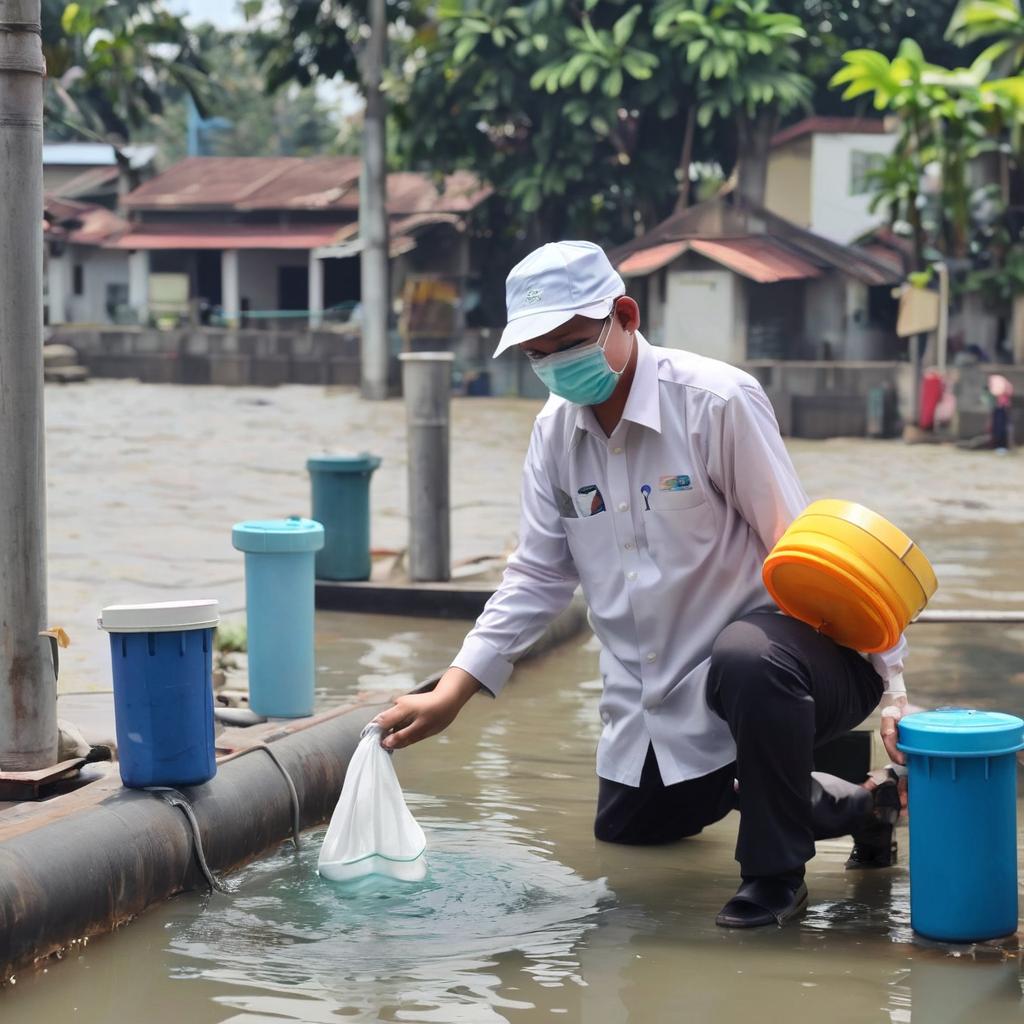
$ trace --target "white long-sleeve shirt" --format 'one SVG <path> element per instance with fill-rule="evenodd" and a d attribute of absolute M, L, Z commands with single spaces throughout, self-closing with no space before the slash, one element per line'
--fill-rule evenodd
<path fill-rule="evenodd" d="M 578 582 L 589 605 L 591 624 L 602 645 L 600 664 L 604 684 L 600 707 L 603 729 L 597 756 L 598 775 L 624 784 L 638 786 L 648 746 L 652 744 L 665 785 L 702 776 L 733 761 L 736 752 L 727 724 L 706 705 L 705 686 L 712 645 L 724 626 L 748 612 L 775 608 L 760 579 L 763 559 L 808 500 L 782 441 L 771 405 L 754 378 L 727 364 L 682 351 L 653 347 L 637 334 L 638 360 L 623 417 L 609 438 L 590 410 L 552 396 L 536 420 L 524 469 L 520 538 L 501 582 L 453 661 L 496 696 L 511 674 L 513 664 L 571 599 Z M 901 688 L 904 640 L 893 650 L 871 658 L 890 690 Z"/>

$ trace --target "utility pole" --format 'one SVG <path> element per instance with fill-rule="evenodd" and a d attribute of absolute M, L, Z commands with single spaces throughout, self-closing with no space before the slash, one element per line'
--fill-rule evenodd
<path fill-rule="evenodd" d="M 45 479 L 43 417 L 42 300 L 42 161 L 44 62 L 41 49 L 40 0 L 0 0 L 0 770 L 25 771 L 48 767 L 57 761 L 56 684 L 41 631 L 46 629 Z"/>
<path fill-rule="evenodd" d="M 371 34 L 365 48 L 363 74 L 366 104 L 363 129 L 359 227 L 361 242 L 361 377 L 363 397 L 373 400 L 386 399 L 388 390 L 390 288 L 388 269 L 388 227 L 386 207 L 386 102 L 381 88 L 382 76 L 387 58 L 387 33 L 386 0 L 371 0 L 370 19 Z"/>

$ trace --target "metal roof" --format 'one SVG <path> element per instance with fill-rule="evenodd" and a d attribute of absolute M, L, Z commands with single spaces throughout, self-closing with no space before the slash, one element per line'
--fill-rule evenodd
<path fill-rule="evenodd" d="M 744 240 L 756 239 L 773 245 L 766 265 L 756 273 L 787 273 L 808 277 L 807 266 L 818 270 L 834 269 L 870 286 L 897 283 L 902 277 L 892 265 L 857 247 L 835 243 L 749 202 L 735 191 L 672 215 L 645 234 L 609 253 L 610 260 L 618 267 L 625 265 L 633 267 L 631 276 L 643 276 L 666 264 L 654 250 L 672 243 L 686 243 L 687 247 L 697 249 L 696 241 L 730 246 L 730 251 L 712 248 L 721 263 L 730 260 L 737 266 L 755 270 L 745 259 L 764 265 L 767 250 L 754 250 L 747 244 L 735 245 Z M 658 265 L 642 270 L 649 263 Z"/>
<path fill-rule="evenodd" d="M 107 244 L 107 248 L 124 250 L 271 249 L 306 250 L 330 244 L 338 239 L 340 225 L 297 225 L 289 227 L 280 227 L 273 225 L 213 224 L 136 224 L 126 233 Z"/>
<path fill-rule="evenodd" d="M 44 166 L 112 166 L 116 164 L 115 150 L 112 145 L 104 143 L 93 143 L 71 142 L 69 143 L 47 143 L 42 146 L 42 159 Z M 136 169 L 146 165 L 154 159 L 158 148 L 153 145 L 122 146 L 121 151 L 128 159 L 131 167 Z"/>
<path fill-rule="evenodd" d="M 802 258 L 778 240 L 767 236 L 732 239 L 709 240 L 694 239 L 689 242 L 690 248 L 711 260 L 741 275 L 759 283 L 772 283 L 782 281 L 815 278 L 821 276 L 821 268 Z"/>
<path fill-rule="evenodd" d="M 122 201 L 125 208 L 139 211 L 217 209 L 238 211 L 296 210 L 352 213 L 358 210 L 358 189 L 361 166 L 359 157 L 193 157 L 184 160 L 136 188 Z M 387 207 L 390 214 L 409 214 L 439 211 L 462 213 L 470 211 L 492 192 L 469 172 L 458 172 L 443 179 L 440 191 L 429 175 L 405 172 L 388 175 Z"/>
<path fill-rule="evenodd" d="M 677 241 L 654 246 L 648 249 L 642 249 L 628 256 L 617 268 L 621 276 L 625 278 L 646 276 L 660 269 L 673 261 L 687 249 L 689 243 L 685 241 Z"/>

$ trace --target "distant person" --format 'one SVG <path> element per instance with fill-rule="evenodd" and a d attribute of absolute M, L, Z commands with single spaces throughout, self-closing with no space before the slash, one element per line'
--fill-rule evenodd
<path fill-rule="evenodd" d="M 896 722 L 907 700 L 901 672 L 905 643 L 882 655 L 862 656 L 777 611 L 761 583 L 762 560 L 807 502 L 763 390 L 753 378 L 732 366 L 687 352 L 650 346 L 639 332 L 640 310 L 603 252 L 590 242 L 563 242 L 542 246 L 513 269 L 507 280 L 508 323 L 495 355 L 517 345 L 553 395 L 536 420 L 525 464 L 520 541 L 495 592 L 434 692 L 402 697 L 376 720 L 389 731 L 384 746 L 401 748 L 444 730 L 477 689 L 498 696 L 517 660 L 582 586 L 602 650 L 601 737 L 597 754 L 599 790 L 595 829 L 598 840 L 651 845 L 693 836 L 737 807 L 741 814 L 737 852 L 743 882 L 716 919 L 725 928 L 783 924 L 806 906 L 805 868 L 818 838 L 855 834 L 855 864 L 887 863 L 897 783 L 889 775 L 873 790 L 811 772 L 814 746 L 857 726 L 884 698 L 883 741 L 895 761 Z"/>

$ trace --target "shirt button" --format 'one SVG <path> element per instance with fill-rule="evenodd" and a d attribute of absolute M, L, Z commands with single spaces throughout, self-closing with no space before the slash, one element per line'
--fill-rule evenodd
<path fill-rule="evenodd" d="M 631 542 L 627 541 L 624 546 L 626 550 L 631 550 L 634 548 L 634 544 Z"/>
<path fill-rule="evenodd" d="M 631 571 L 627 573 L 627 578 L 630 580 L 635 580 L 637 577 L 637 571 Z"/>
<path fill-rule="evenodd" d="M 617 446 L 613 448 L 613 453 L 616 454 L 621 454 L 623 450 L 621 446 Z"/>
<path fill-rule="evenodd" d="M 649 662 L 654 662 L 657 658 L 657 654 L 654 652 L 648 652 L 645 659 Z"/>
<path fill-rule="evenodd" d="M 629 505 L 625 502 L 620 502 L 617 509 L 621 512 L 625 512 L 628 511 Z"/>

